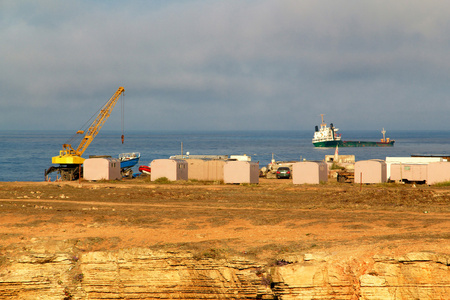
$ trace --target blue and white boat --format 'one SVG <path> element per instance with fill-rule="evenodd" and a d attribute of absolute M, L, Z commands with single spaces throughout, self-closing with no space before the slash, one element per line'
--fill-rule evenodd
<path fill-rule="evenodd" d="M 122 176 L 132 176 L 133 172 L 132 173 L 132 168 L 139 163 L 140 156 L 140 152 L 134 152 L 130 153 L 123 153 L 119 154 L 120 165 Z"/>

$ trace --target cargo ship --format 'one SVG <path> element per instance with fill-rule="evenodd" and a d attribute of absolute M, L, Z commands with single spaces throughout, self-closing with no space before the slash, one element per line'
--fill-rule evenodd
<path fill-rule="evenodd" d="M 394 146 L 395 140 L 391 140 L 385 137 L 386 132 L 383 127 L 382 131 L 383 137 L 380 141 L 345 141 L 341 140 L 341 135 L 337 133 L 339 129 L 334 127 L 332 122 L 329 128 L 323 119 L 323 114 L 321 114 L 322 122 L 319 130 L 319 126 L 315 126 L 315 132 L 313 137 L 312 142 L 315 147 L 353 147 L 390 147 Z"/>

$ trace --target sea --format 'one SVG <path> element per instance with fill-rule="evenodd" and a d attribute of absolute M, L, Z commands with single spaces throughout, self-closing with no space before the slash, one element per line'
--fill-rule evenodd
<path fill-rule="evenodd" d="M 92 155 L 108 155 L 116 158 L 120 153 L 139 152 L 141 156 L 140 161 L 133 169 L 134 173 L 139 173 L 138 165 L 149 165 L 153 159 L 167 158 L 187 152 L 191 155 L 246 155 L 251 156 L 251 160 L 259 162 L 260 168 L 269 164 L 272 158 L 278 161 L 324 160 L 325 155 L 332 155 L 336 152 L 334 148 L 315 148 L 312 143 L 313 131 L 297 131 L 288 130 L 284 131 L 129 131 L 124 133 L 124 144 L 121 140 L 122 132 L 108 131 L 100 132 L 85 151 L 82 157 L 87 158 Z M 52 165 L 51 157 L 58 156 L 63 144 L 68 142 L 73 135 L 72 131 L 0 131 L 0 181 L 4 182 L 25 181 L 33 181 L 37 182 L 45 180 L 44 172 Z M 339 155 L 355 155 L 355 160 L 382 159 L 389 157 L 408 157 L 413 154 L 432 155 L 450 155 L 450 131 L 411 131 L 389 131 L 387 136 L 396 141 L 393 147 L 338 148 Z M 355 131 L 345 131 L 345 140 L 378 141 L 381 137 L 380 131 Z M 79 143 L 75 143 L 71 145 L 76 148 Z"/>

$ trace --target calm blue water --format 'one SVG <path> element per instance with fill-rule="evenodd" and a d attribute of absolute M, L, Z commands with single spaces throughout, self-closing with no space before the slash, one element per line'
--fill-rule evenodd
<path fill-rule="evenodd" d="M 237 155 L 246 154 L 251 156 L 253 161 L 260 161 L 260 167 L 267 165 L 270 161 L 273 153 L 276 160 L 323 160 L 324 156 L 334 154 L 334 149 L 325 149 L 315 148 L 311 142 L 313 131 L 255 131 L 223 132 L 140 132 L 136 131 L 125 133 L 125 142 L 122 146 L 120 138 L 121 132 L 103 132 L 99 133 L 83 155 L 86 159 L 91 155 L 110 155 L 115 157 L 124 152 L 141 152 L 141 158 L 140 165 L 148 164 L 154 159 L 164 158 L 181 153 L 181 143 L 183 143 L 183 151 L 192 154 L 208 154 Z M 0 181 L 44 181 L 44 170 L 51 166 L 51 157 L 58 155 L 63 143 L 68 142 L 74 132 L 12 131 L 0 131 Z M 409 156 L 413 154 L 450 154 L 450 131 L 390 131 L 386 136 L 396 140 L 395 146 L 386 148 L 339 148 L 339 154 L 354 154 L 357 160 L 376 159 L 383 159 L 387 156 Z M 380 131 L 346 131 L 343 135 L 344 140 L 365 140 L 372 141 L 379 140 L 381 136 Z M 71 144 L 77 146 L 78 142 Z"/>

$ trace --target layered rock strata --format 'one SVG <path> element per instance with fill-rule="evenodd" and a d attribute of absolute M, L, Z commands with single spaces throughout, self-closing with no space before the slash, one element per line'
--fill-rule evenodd
<path fill-rule="evenodd" d="M 33 248 L 3 252 L 0 261 L 0 299 L 448 299 L 450 288 L 449 255 L 425 252 L 411 253 L 397 257 L 377 255 L 367 258 L 340 258 L 327 253 L 312 253 L 286 256 L 269 265 L 261 263 L 245 257 L 219 255 L 218 251 L 212 250 L 201 253 L 194 253 L 186 251 L 158 251 L 140 248 L 127 249 L 112 251 L 80 252 L 68 245 L 52 247 Z"/>
<path fill-rule="evenodd" d="M 368 259 L 361 258 L 357 259 L 345 259 L 339 260 L 327 254 L 306 254 L 295 263 L 283 267 L 275 268 L 273 278 L 275 285 L 273 292 L 281 299 L 364 299 L 368 300 L 391 299 L 449 299 L 450 291 L 450 255 L 422 252 L 411 253 L 398 257 L 392 257 L 376 255 Z"/>

